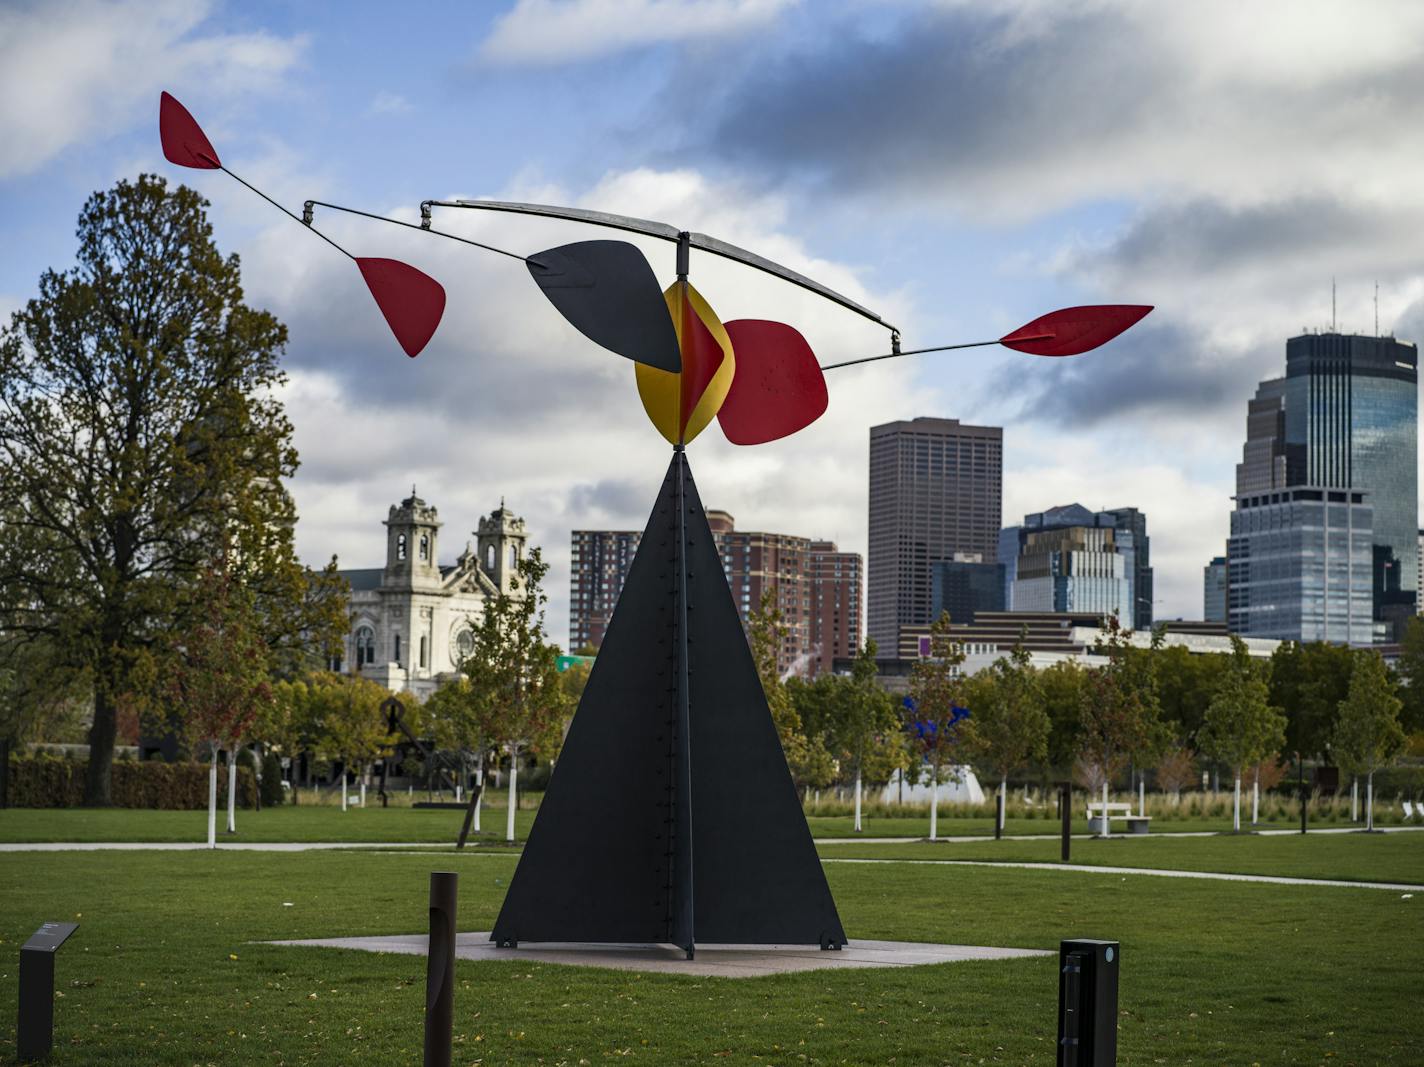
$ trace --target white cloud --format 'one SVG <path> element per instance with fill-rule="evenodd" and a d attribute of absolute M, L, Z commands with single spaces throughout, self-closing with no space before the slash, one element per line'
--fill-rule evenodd
<path fill-rule="evenodd" d="M 374 115 L 398 115 L 410 113 L 414 110 L 414 106 L 402 95 L 386 91 L 381 91 L 375 95 L 368 107 L 368 113 Z"/>
<path fill-rule="evenodd" d="M 486 60 L 508 63 L 554 63 L 587 59 L 649 45 L 731 34 L 766 24 L 796 0 L 517 0 L 515 6 L 497 20 L 490 34 L 482 43 L 478 53 Z"/>
<path fill-rule="evenodd" d="M 129 0 L 112 4 L 95 0 L 68 0 L 54 3 L 29 3 L 0 10 L 0 180 L 37 170 L 68 147 L 88 137 L 103 137 L 136 121 L 145 113 L 156 123 L 158 92 L 165 88 L 180 92 L 185 83 L 200 85 L 217 97 L 271 89 L 296 61 L 305 46 L 302 38 L 284 39 L 262 32 L 243 34 L 204 33 L 202 27 L 210 5 L 186 0 Z"/>

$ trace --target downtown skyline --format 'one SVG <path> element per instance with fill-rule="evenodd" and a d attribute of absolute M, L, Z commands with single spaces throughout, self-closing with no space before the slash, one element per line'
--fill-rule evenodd
<path fill-rule="evenodd" d="M 1202 563 L 1221 553 L 1246 399 L 1280 364 L 1286 337 L 1330 322 L 1330 273 L 1338 277 L 1340 328 L 1372 333 L 1376 279 L 1381 330 L 1412 341 L 1424 334 L 1424 277 L 1405 237 L 1424 197 L 1406 177 L 1424 156 L 1424 138 L 1407 119 L 1422 101 L 1420 12 L 1381 3 L 1368 21 L 1326 5 L 1203 6 L 1145 16 L 1129 4 L 830 4 L 540 0 L 480 10 L 433 6 L 414 26 L 375 5 L 355 5 L 341 17 L 284 4 L 11 5 L 0 16 L 0 79 L 26 110 L 0 111 L 1 314 L 33 295 L 40 272 L 72 262 L 74 220 L 88 192 L 150 170 L 209 196 L 219 248 L 242 255 L 247 296 L 291 326 L 286 399 L 304 466 L 294 480 L 300 553 L 314 565 L 336 551 L 347 568 L 374 564 L 368 520 L 416 482 L 450 514 L 479 515 L 503 495 L 550 554 L 550 632 L 566 637 L 569 529 L 640 528 L 666 456 L 638 415 L 631 374 L 546 314 L 527 278 L 480 254 L 363 221 L 323 220 L 359 253 L 404 256 L 448 281 L 452 313 L 429 350 L 412 364 L 389 341 L 348 265 L 226 180 L 167 167 L 156 142 L 157 92 L 168 88 L 196 112 L 232 166 L 294 208 L 314 196 L 413 221 L 421 198 L 480 195 L 576 204 L 673 221 L 764 252 L 833 285 L 900 324 L 908 347 L 991 337 L 1056 306 L 1109 301 L 1157 304 L 1153 317 L 1100 352 L 1059 363 L 994 351 L 928 356 L 833 373 L 828 416 L 802 436 L 751 453 L 707 436 L 693 451 L 702 491 L 757 528 L 812 531 L 866 554 L 866 430 L 872 425 L 928 414 L 1004 428 L 1004 514 L 1013 517 L 1074 499 L 1093 509 L 1130 503 L 1151 517 L 1158 617 L 1200 615 Z M 824 363 L 886 350 L 883 333 L 767 279 L 694 258 L 694 279 L 725 318 L 764 315 L 798 323 Z M 443 224 L 527 250 L 598 235 L 555 224 L 451 219 Z M 1092 73 L 1107 68 L 1120 91 L 1106 97 Z M 651 246 L 655 270 L 670 274 L 667 251 Z"/>

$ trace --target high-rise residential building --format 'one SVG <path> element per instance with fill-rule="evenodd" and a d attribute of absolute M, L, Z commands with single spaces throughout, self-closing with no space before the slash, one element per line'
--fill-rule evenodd
<path fill-rule="evenodd" d="M 1292 628 L 1298 624 L 1331 636 L 1318 639 L 1365 643 L 1358 614 L 1359 543 L 1365 509 L 1369 514 L 1370 629 L 1375 639 L 1397 637 L 1404 620 L 1415 611 L 1419 580 L 1417 454 L 1417 347 L 1392 338 L 1325 333 L 1301 335 L 1287 340 L 1286 376 L 1262 382 L 1249 406 L 1247 439 L 1237 474 L 1236 509 L 1256 513 L 1233 521 L 1228 560 L 1228 617 L 1232 632 L 1304 640 L 1313 639 Z M 1309 553 L 1327 531 L 1335 540 L 1326 544 L 1330 563 L 1310 555 L 1295 563 L 1284 555 L 1287 542 Z M 1261 522 L 1304 522 L 1300 529 L 1269 529 Z M 1316 597 L 1340 603 L 1311 603 Z"/>
<path fill-rule="evenodd" d="M 1227 561 L 1225 555 L 1213 558 L 1203 569 L 1203 621 L 1225 623 L 1227 619 Z"/>
<path fill-rule="evenodd" d="M 834 543 L 791 535 L 737 530 L 731 514 L 709 508 L 706 515 L 735 604 L 745 625 L 769 592 L 788 631 L 778 658 L 781 671 L 811 676 L 829 668 L 836 657 L 853 656 L 858 649 L 861 626 L 862 562 L 859 554 L 839 551 Z M 639 531 L 578 531 L 572 533 L 569 647 L 600 646 L 642 537 Z"/>
<path fill-rule="evenodd" d="M 870 428 L 869 484 L 868 635 L 886 657 L 893 657 L 900 626 L 929 623 L 933 609 L 932 569 L 935 562 L 953 560 L 955 553 L 977 553 L 983 562 L 996 562 L 1002 503 L 1003 429 L 968 425 L 953 419 L 921 417 Z"/>
<path fill-rule="evenodd" d="M 1097 612 L 1106 615 L 1116 613 L 1126 628 L 1151 628 L 1152 568 L 1141 558 L 1147 551 L 1146 515 L 1134 507 L 1094 513 L 1077 503 L 1026 515 L 1023 524 L 1001 530 L 998 551 L 1004 568 L 1005 608 L 1015 611 Z"/>
<path fill-rule="evenodd" d="M 1002 563 L 985 563 L 977 554 L 956 553 L 953 559 L 934 563 L 932 569 L 932 591 L 931 622 L 947 611 L 952 622 L 962 624 L 973 623 L 978 614 L 985 612 L 1000 612 L 1005 610 L 1004 591 L 1004 567 Z"/>

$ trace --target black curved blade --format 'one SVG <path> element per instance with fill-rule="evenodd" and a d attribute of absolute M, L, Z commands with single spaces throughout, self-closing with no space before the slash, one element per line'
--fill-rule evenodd
<path fill-rule="evenodd" d="M 626 241 L 595 240 L 570 244 L 529 255 L 526 267 L 547 298 L 575 328 L 599 345 L 636 362 L 674 373 L 682 370 L 676 332 L 656 276 L 641 250 Z"/>

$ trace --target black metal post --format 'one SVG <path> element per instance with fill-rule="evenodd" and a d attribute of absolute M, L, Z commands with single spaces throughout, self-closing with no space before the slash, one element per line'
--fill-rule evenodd
<path fill-rule="evenodd" d="M 678 651 L 677 778 L 674 799 L 675 838 L 673 942 L 683 948 L 689 961 L 695 956 L 691 782 L 689 645 L 688 638 L 689 616 L 688 589 L 686 465 L 682 445 L 678 445 L 679 462 L 677 467 L 676 504 L 678 511 L 676 526 L 677 543 L 678 618 L 677 631 Z M 684 246 L 679 244 L 679 271 L 685 271 Z"/>
<path fill-rule="evenodd" d="M 1060 974 L 1057 1067 L 1115 1067 L 1116 1057 L 1120 945 L 1116 942 L 1082 939 L 1061 941 L 1059 962 Z"/>
<path fill-rule="evenodd" d="M 1307 834 L 1308 802 L 1308 795 L 1303 774 L 1303 755 L 1298 752 L 1298 780 L 1300 803 L 1301 834 Z"/>
<path fill-rule="evenodd" d="M 1061 862 L 1070 863 L 1071 825 L 1072 818 L 1071 795 L 1071 786 L 1063 786 L 1060 791 L 1061 835 Z"/>
<path fill-rule="evenodd" d="M 1005 798 L 1003 792 L 996 794 L 996 808 L 994 834 L 996 840 L 1001 840 L 1004 817 L 1004 806 Z"/>
<path fill-rule="evenodd" d="M 47 1058 L 53 1046 L 54 952 L 78 929 L 76 923 L 44 923 L 20 949 L 17 1042 L 17 1056 L 19 1063 Z"/>
<path fill-rule="evenodd" d="M 458 874 L 451 872 L 432 872 L 430 880 L 429 911 L 429 933 L 424 1050 L 424 1067 L 451 1067 L 452 1059 L 453 994 L 456 929 Z"/>

